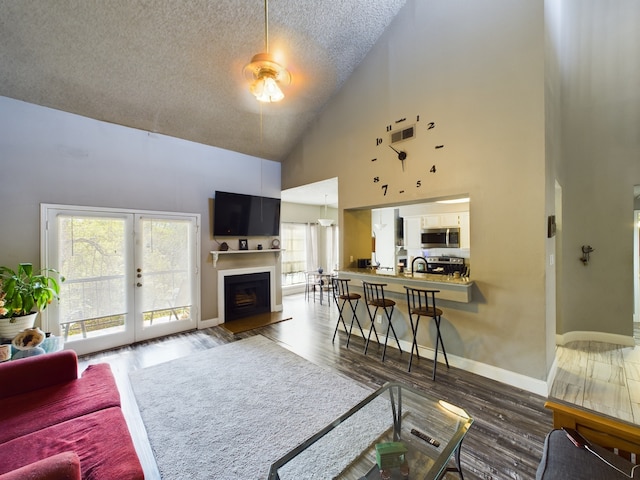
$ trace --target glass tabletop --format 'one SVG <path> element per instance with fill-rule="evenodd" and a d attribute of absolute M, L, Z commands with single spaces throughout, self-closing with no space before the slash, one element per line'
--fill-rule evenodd
<path fill-rule="evenodd" d="M 388 383 L 362 401 L 336 420 L 272 464 L 268 480 L 319 479 L 369 480 L 385 478 L 440 479 L 448 469 L 449 460 L 455 453 L 458 470 L 460 445 L 473 420 L 463 409 L 399 383 Z M 403 476 L 408 468 L 409 476 Z"/>

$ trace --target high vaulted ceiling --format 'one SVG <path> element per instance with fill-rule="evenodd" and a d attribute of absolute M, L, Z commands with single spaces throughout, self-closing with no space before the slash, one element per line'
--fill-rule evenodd
<path fill-rule="evenodd" d="M 264 0 L 0 0 L 0 95 L 109 122 L 176 137 L 269 159 L 282 161 L 312 120 L 365 56 L 406 0 L 270 0 L 269 5 L 269 49 L 292 74 L 291 86 L 283 88 L 286 98 L 278 104 L 259 104 L 249 91 L 242 70 L 254 54 L 264 51 Z"/>

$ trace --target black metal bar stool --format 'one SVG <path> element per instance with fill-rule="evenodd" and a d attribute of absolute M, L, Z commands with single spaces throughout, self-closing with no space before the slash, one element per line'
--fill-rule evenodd
<path fill-rule="evenodd" d="M 332 287 L 334 299 L 337 307 L 339 316 L 335 328 L 332 342 L 334 343 L 338 328 L 341 321 L 347 334 L 347 339 L 346 346 L 348 349 L 351 334 L 355 322 L 360 330 L 363 340 L 365 337 L 361 325 L 356 314 L 356 309 L 361 295 L 357 293 L 350 293 L 348 283 L 351 279 L 341 279 L 336 277 L 332 277 Z M 348 330 L 344 319 L 343 314 L 346 304 L 349 304 L 352 312 L 351 324 Z"/>
<path fill-rule="evenodd" d="M 377 283 L 372 283 L 363 281 L 363 285 L 365 301 L 371 322 L 371 326 L 365 346 L 364 352 L 366 355 L 372 331 L 376 336 L 377 343 L 380 343 L 375 326 L 375 321 L 377 313 L 380 308 L 384 310 L 388 323 L 382 358 L 384 362 L 390 330 L 392 332 L 398 346 L 400 353 L 403 353 L 394 328 L 391 321 L 392 314 L 396 303 L 392 300 L 384 297 L 384 288 L 387 284 Z"/>
<path fill-rule="evenodd" d="M 447 367 L 449 368 L 448 361 L 440 330 L 442 310 L 436 307 L 435 295 L 440 290 L 431 290 L 414 288 L 405 286 L 407 298 L 407 303 L 413 338 L 408 370 L 411 370 L 414 349 L 417 356 L 419 358 L 417 339 L 418 324 L 421 316 L 427 316 L 433 318 L 437 330 L 432 380 L 435 380 L 437 363 L 438 349 L 439 345 L 442 349 Z"/>

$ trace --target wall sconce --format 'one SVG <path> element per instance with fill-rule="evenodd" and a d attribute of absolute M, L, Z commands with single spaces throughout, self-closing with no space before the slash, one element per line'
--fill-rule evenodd
<path fill-rule="evenodd" d="M 590 258 L 590 253 L 594 251 L 594 249 L 589 245 L 583 245 L 582 248 L 582 255 L 580 259 L 586 267 L 586 265 L 588 265 Z"/>

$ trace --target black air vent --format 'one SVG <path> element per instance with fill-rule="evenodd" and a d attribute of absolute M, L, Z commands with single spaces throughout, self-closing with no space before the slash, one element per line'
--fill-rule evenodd
<path fill-rule="evenodd" d="M 392 144 L 413 138 L 415 137 L 415 125 L 393 132 L 391 132 L 390 136 L 391 140 L 391 144 Z"/>

